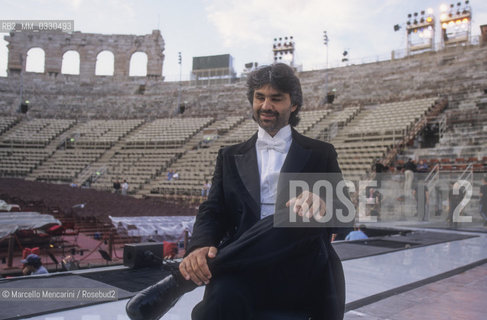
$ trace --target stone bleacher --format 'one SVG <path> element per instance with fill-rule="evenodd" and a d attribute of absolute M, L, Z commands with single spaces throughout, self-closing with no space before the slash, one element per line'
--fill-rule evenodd
<path fill-rule="evenodd" d="M 441 171 L 461 171 L 466 169 L 470 163 L 474 172 L 487 172 L 487 94 L 482 91 L 472 91 L 454 96 L 449 103 L 449 105 L 439 120 L 441 135 L 438 144 L 433 148 L 411 148 L 408 152 L 408 156 L 420 160 L 427 162 L 432 167 L 438 164 Z"/>
<path fill-rule="evenodd" d="M 56 182 L 75 182 L 79 184 L 91 178 L 93 188 L 109 190 L 114 179 L 128 179 L 132 192 L 142 196 L 182 192 L 188 195 L 198 195 L 204 181 L 211 176 L 217 150 L 222 146 L 244 141 L 256 132 L 257 125 L 249 116 L 251 108 L 246 98 L 244 81 L 218 86 L 192 86 L 188 83 L 181 83 L 181 99 L 185 106 L 184 114 L 174 115 L 179 84 L 147 79 L 142 93 L 136 90 L 141 86 L 137 80 L 113 81 L 104 77 L 95 79 L 93 84 L 82 86 L 74 79 L 69 83 L 37 74 L 29 74 L 24 78 L 25 93 L 35 92 L 27 115 L 17 114 L 16 93 L 10 89 L 18 79 L 16 75 L 0 80 L 3 102 L 0 107 L 0 175 L 21 177 Z M 447 97 L 450 103 L 449 108 L 435 120 L 444 117 L 446 123 L 441 142 L 429 154 L 421 153 L 420 157 L 431 159 L 435 153 L 442 158 L 474 160 L 485 169 L 486 117 L 485 77 L 487 73 L 484 63 L 487 53 L 483 46 L 466 46 L 413 55 L 402 59 L 328 69 L 328 88 L 336 89 L 334 104 L 322 104 L 325 86 L 323 70 L 298 73 L 305 93 L 300 125 L 296 129 L 308 136 L 331 142 L 335 145 L 341 166 L 347 178 L 356 179 L 363 176 L 370 168 L 374 159 L 383 157 L 415 131 L 435 100 Z M 166 175 L 169 170 L 179 171 L 180 180 L 167 185 Z M 40 86 L 46 81 L 50 81 L 48 86 Z"/>
<path fill-rule="evenodd" d="M 369 106 L 362 108 L 347 125 L 343 127 L 331 141 L 336 147 L 339 158 L 339 163 L 343 172 L 345 177 L 351 180 L 357 180 L 364 176 L 371 168 L 375 159 L 380 159 L 384 157 L 387 151 L 393 148 L 404 139 L 404 138 L 414 126 L 434 105 L 436 98 L 424 98 Z"/>
<path fill-rule="evenodd" d="M 3 134 L 0 141 L 0 146 L 11 147 L 37 147 L 41 148 L 46 146 L 57 136 L 68 129 L 76 123 L 76 120 L 52 119 L 31 119 L 33 120 L 22 121 Z"/>

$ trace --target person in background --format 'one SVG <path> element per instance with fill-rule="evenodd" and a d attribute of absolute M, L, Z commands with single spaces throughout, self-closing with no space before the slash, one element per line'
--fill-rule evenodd
<path fill-rule="evenodd" d="M 203 185 L 201 192 L 201 196 L 203 197 L 207 197 L 209 193 L 209 191 L 211 187 L 211 184 L 207 179 Z"/>
<path fill-rule="evenodd" d="M 121 185 L 118 179 L 113 183 L 113 185 L 114 193 L 119 194 L 120 192 Z"/>
<path fill-rule="evenodd" d="M 417 167 L 417 172 L 420 173 L 427 173 L 429 171 L 429 167 L 427 163 L 423 160 L 420 160 Z"/>
<path fill-rule="evenodd" d="M 362 224 L 363 225 L 357 226 L 354 229 L 354 231 L 352 231 L 346 236 L 345 240 L 349 241 L 354 240 L 359 240 L 368 239 L 368 237 L 364 232 L 364 231 L 366 228 L 366 226 Z"/>
<path fill-rule="evenodd" d="M 407 199 L 408 198 L 412 197 L 412 189 L 414 178 L 414 172 L 418 171 L 417 170 L 417 167 L 414 161 L 410 158 L 409 158 L 407 162 L 404 166 L 404 195 Z"/>
<path fill-rule="evenodd" d="M 124 180 L 121 186 L 121 189 L 122 195 L 127 195 L 129 187 L 129 186 L 126 180 Z"/>
<path fill-rule="evenodd" d="M 28 275 L 47 274 L 49 273 L 46 268 L 42 265 L 41 258 L 36 254 L 30 254 L 26 257 L 27 258 L 20 261 L 24 264 L 22 271 L 23 275 Z"/>

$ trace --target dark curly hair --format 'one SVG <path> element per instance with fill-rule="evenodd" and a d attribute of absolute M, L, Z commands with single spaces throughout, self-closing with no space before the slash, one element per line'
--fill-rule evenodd
<path fill-rule="evenodd" d="M 254 91 L 268 84 L 275 89 L 290 95 L 292 106 L 297 106 L 296 110 L 290 114 L 289 124 L 294 127 L 299 123 L 300 119 L 298 115 L 303 103 L 302 91 L 299 78 L 295 75 L 294 70 L 288 65 L 281 63 L 277 63 L 267 66 L 263 66 L 250 73 L 247 80 L 247 97 L 251 105 L 253 104 Z"/>

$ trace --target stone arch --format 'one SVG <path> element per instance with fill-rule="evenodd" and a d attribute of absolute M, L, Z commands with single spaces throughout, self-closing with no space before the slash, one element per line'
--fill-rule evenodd
<path fill-rule="evenodd" d="M 109 35 L 75 32 L 68 34 L 61 32 L 12 32 L 3 38 L 8 42 L 8 75 L 15 75 L 26 70 L 26 56 L 29 49 L 38 47 L 44 49 L 44 74 L 55 77 L 63 73 L 62 66 L 63 55 L 70 50 L 78 51 L 80 58 L 79 77 L 80 81 L 88 83 L 96 80 L 96 70 L 97 58 L 100 58 L 99 54 L 107 50 L 111 52 L 111 57 L 108 62 L 109 72 L 98 70 L 100 75 L 112 75 L 118 79 L 129 78 L 130 58 L 134 52 L 144 52 L 147 56 L 146 78 L 161 79 L 164 54 L 165 43 L 159 30 L 153 30 L 151 34 L 141 35 Z M 36 70 L 33 72 L 42 72 L 42 68 L 31 69 L 29 64 L 29 70 Z"/>
<path fill-rule="evenodd" d="M 132 53 L 130 57 L 129 70 L 129 76 L 147 76 L 148 57 L 147 53 L 146 53 L 142 51 L 137 51 Z"/>
<path fill-rule="evenodd" d="M 64 74 L 79 75 L 80 73 L 80 55 L 78 51 L 74 50 L 71 49 L 64 52 L 62 59 L 61 73 Z"/>
<path fill-rule="evenodd" d="M 102 49 L 96 56 L 95 76 L 113 76 L 114 74 L 115 57 L 112 51 L 106 49 Z"/>
<path fill-rule="evenodd" d="M 27 52 L 26 56 L 25 71 L 27 72 L 44 73 L 45 71 L 45 50 L 40 47 L 31 47 Z"/>

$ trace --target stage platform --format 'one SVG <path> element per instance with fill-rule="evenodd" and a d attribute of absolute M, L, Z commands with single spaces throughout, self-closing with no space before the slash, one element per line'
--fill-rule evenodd
<path fill-rule="evenodd" d="M 485 300 L 487 290 L 487 228 L 481 228 L 476 232 L 459 231 L 446 228 L 428 228 L 428 224 L 406 225 L 391 225 L 377 223 L 373 226 L 394 232 L 391 234 L 363 241 L 334 243 L 334 247 L 342 258 L 346 281 L 346 320 L 369 319 L 375 320 L 396 319 L 468 319 L 479 320 L 485 318 Z M 124 310 L 127 299 L 141 289 L 153 283 L 164 276 L 164 271 L 153 268 L 130 270 L 124 266 L 103 268 L 95 270 L 81 270 L 48 276 L 41 276 L 0 281 L 0 291 L 15 288 L 99 288 L 115 290 L 119 300 L 111 302 L 97 301 L 9 301 L 0 298 L 0 319 L 77 320 L 128 319 Z M 190 318 L 192 307 L 202 298 L 204 287 L 199 287 L 181 298 L 172 310 L 161 319 L 168 320 L 185 320 Z"/>

